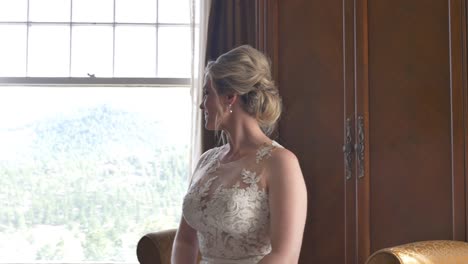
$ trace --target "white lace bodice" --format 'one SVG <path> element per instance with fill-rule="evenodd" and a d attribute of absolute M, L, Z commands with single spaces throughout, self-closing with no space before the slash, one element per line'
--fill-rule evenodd
<path fill-rule="evenodd" d="M 197 230 L 199 245 L 202 256 L 202 264 L 255 264 L 271 251 L 271 246 L 269 232 L 269 214 L 268 193 L 264 174 L 263 161 L 270 156 L 274 148 L 282 146 L 273 141 L 273 145 L 264 145 L 257 150 L 256 155 L 248 155 L 236 161 L 228 163 L 221 163 L 220 159 L 229 149 L 228 145 L 212 149 L 203 154 L 194 173 L 192 183 L 184 199 L 183 208 L 183 216 L 189 225 Z"/>

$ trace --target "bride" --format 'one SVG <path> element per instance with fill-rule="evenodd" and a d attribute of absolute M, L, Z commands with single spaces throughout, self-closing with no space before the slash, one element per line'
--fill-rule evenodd
<path fill-rule="evenodd" d="M 281 100 L 276 87 L 272 79 L 269 61 L 261 52 L 245 44 L 222 55 L 215 61 L 209 62 L 206 68 L 203 103 L 199 106 L 205 114 L 205 129 L 218 131 L 226 142 L 224 145 L 208 150 L 201 156 L 195 169 L 189 189 L 183 201 L 183 215 L 174 242 L 172 256 L 172 264 L 189 264 L 196 263 L 200 252 L 201 264 L 290 264 L 298 262 L 306 216 L 307 204 L 307 193 L 299 163 L 295 155 L 268 137 L 274 129 L 281 113 Z"/>

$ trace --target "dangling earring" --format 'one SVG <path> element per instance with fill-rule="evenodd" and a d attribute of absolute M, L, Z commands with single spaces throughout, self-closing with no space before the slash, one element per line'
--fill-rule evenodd
<path fill-rule="evenodd" d="M 229 104 L 228 107 L 229 113 L 230 113 L 234 112 L 232 110 L 232 104 Z"/>

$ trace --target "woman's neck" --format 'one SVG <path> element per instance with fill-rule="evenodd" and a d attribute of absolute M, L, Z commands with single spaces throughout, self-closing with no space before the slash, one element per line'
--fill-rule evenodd
<path fill-rule="evenodd" d="M 263 132 L 255 119 L 248 119 L 243 122 L 239 122 L 231 127 L 223 129 L 226 134 L 229 146 L 229 150 L 226 154 L 226 158 L 231 159 L 235 159 L 257 150 L 259 146 L 266 143 L 270 143 L 272 141 Z"/>

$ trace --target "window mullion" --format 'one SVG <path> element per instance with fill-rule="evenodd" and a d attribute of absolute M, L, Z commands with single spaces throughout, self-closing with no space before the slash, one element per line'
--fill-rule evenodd
<path fill-rule="evenodd" d="M 70 29 L 69 38 L 69 76 L 71 76 L 72 60 L 72 33 L 73 35 L 72 30 L 73 12 L 73 0 L 70 0 L 70 14 L 69 31 Z"/>
<path fill-rule="evenodd" d="M 136 25 L 151 26 L 164 26 L 179 27 L 183 27 L 190 26 L 190 24 L 184 23 L 163 23 L 157 22 L 159 23 L 136 22 L 85 22 L 80 22 L 52 21 L 29 22 L 27 21 L 0 21 L 0 25 L 19 25 L 28 24 L 43 25 L 61 25 L 68 24 L 73 26 L 92 25 L 105 25 L 103 26 L 111 25 L 109 26 L 116 25 L 123 25 L 132 26 Z M 197 25 L 199 24 L 194 24 Z"/>
<path fill-rule="evenodd" d="M 30 20 L 29 15 L 30 17 L 30 0 L 27 0 L 27 13 L 26 34 L 26 57 L 25 72 L 25 76 L 28 76 L 28 72 L 29 50 L 29 36 Z"/>
<path fill-rule="evenodd" d="M 115 43 L 116 23 L 116 0 L 113 0 L 114 5 L 113 6 L 113 25 L 112 23 L 113 31 L 113 38 L 112 42 L 113 44 L 112 51 L 112 77 L 116 76 L 115 75 L 115 47 L 116 47 Z"/>
<path fill-rule="evenodd" d="M 156 86 L 177 86 L 179 87 L 184 86 L 188 87 L 190 84 L 190 78 L 122 78 L 118 77 L 102 78 L 76 77 L 0 77 L 0 90 L 2 86 L 44 86 L 48 85 L 55 86 L 59 85 L 64 86 L 93 86 L 91 85 L 100 86 Z"/>
<path fill-rule="evenodd" d="M 159 69 L 158 60 L 158 41 L 159 21 L 159 0 L 156 0 L 156 25 L 155 32 L 156 36 L 155 41 L 155 72 L 155 76 L 158 76 L 158 67 Z"/>

